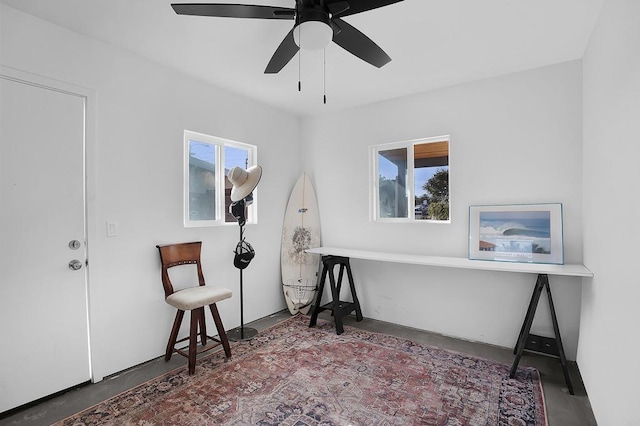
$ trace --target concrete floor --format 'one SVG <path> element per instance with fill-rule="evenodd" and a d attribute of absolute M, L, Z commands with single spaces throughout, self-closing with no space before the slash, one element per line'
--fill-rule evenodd
<path fill-rule="evenodd" d="M 162 357 L 106 378 L 99 383 L 86 385 L 32 406 L 0 418 L 0 426 L 9 425 L 49 425 L 84 409 L 107 399 L 148 380 L 186 364 L 186 359 L 180 356 L 173 356 L 170 362 L 165 362 Z M 525 353 L 520 362 L 520 366 L 531 366 L 537 368 L 541 375 L 545 397 L 549 426 L 589 426 L 597 424 L 576 365 L 571 361 L 569 367 L 575 395 L 570 395 L 565 384 L 560 363 L 558 359 L 541 355 Z M 347 325 L 370 331 L 403 337 L 421 343 L 471 354 L 509 364 L 513 363 L 513 352 L 509 349 L 451 338 L 432 333 L 380 321 L 368 319 L 358 322 L 353 317 L 349 317 L 343 322 Z M 287 310 L 261 319 L 246 325 L 261 330 L 268 327 L 290 316 Z M 320 318 L 331 320 L 330 313 L 322 312 Z"/>

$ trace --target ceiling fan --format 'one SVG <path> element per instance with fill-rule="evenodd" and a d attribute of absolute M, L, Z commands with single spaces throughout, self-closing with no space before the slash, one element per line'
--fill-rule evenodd
<path fill-rule="evenodd" d="M 241 18 L 274 19 L 295 20 L 294 26 L 285 37 L 273 55 L 264 72 L 268 74 L 278 73 L 296 54 L 301 49 L 318 50 L 324 48 L 332 41 L 359 58 L 379 68 L 391 61 L 390 57 L 375 43 L 361 32 L 346 22 L 341 18 L 396 3 L 403 0 L 295 0 L 295 8 L 240 4 L 207 4 L 203 3 L 171 4 L 177 14 L 184 15 Z"/>

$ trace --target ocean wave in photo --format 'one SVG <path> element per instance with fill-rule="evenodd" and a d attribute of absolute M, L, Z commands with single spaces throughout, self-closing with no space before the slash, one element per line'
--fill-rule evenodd
<path fill-rule="evenodd" d="M 526 253 L 549 254 L 551 249 L 551 238 L 550 215 L 548 211 L 546 212 L 480 212 L 479 245 L 480 250 L 484 250 L 507 253 Z"/>

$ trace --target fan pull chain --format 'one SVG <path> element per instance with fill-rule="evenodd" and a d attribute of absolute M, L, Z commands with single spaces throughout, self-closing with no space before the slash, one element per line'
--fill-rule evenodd
<path fill-rule="evenodd" d="M 326 106 L 326 99 L 327 101 L 326 92 L 326 49 L 323 49 L 323 102 Z"/>
<path fill-rule="evenodd" d="M 298 79 L 298 91 L 301 92 L 301 57 L 301 48 L 298 55 L 298 60 L 299 64 L 298 69 L 299 78 Z"/>
<path fill-rule="evenodd" d="M 302 48 L 299 48 L 298 53 L 298 81 L 298 91 L 301 92 L 301 58 Z M 300 43 L 300 47 L 302 44 L 301 35 L 299 26 L 297 27 L 298 35 L 298 39 Z"/>

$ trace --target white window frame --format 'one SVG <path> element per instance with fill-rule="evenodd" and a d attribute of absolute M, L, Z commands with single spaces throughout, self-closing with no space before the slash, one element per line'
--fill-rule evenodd
<path fill-rule="evenodd" d="M 443 135 L 442 136 L 414 139 L 405 141 L 388 143 L 370 146 L 369 151 L 370 177 L 370 189 L 369 193 L 370 205 L 369 211 L 370 221 L 384 223 L 407 223 L 450 224 L 452 213 L 451 180 L 451 148 L 449 135 Z M 433 219 L 419 220 L 415 220 L 415 205 L 414 158 L 414 145 L 426 143 L 441 142 L 446 140 L 449 144 L 448 168 L 449 172 L 449 220 L 431 220 Z M 380 211 L 379 198 L 379 152 L 384 151 L 403 148 L 407 148 L 407 183 L 405 187 L 408 204 L 408 217 L 398 218 L 383 218 L 379 216 Z"/>
<path fill-rule="evenodd" d="M 225 195 L 225 147 L 232 147 L 247 150 L 248 154 L 248 168 L 257 164 L 257 148 L 256 146 L 188 130 L 184 130 L 183 143 L 183 223 L 186 228 L 237 225 L 237 222 L 226 222 Z M 190 141 L 196 141 L 214 146 L 216 163 L 215 172 L 215 206 L 216 218 L 213 220 L 190 220 L 189 202 L 190 198 L 189 177 L 189 171 Z M 257 191 L 253 191 L 253 201 L 251 205 L 247 207 L 247 211 L 246 224 L 257 224 L 257 206 L 258 202 Z"/>

